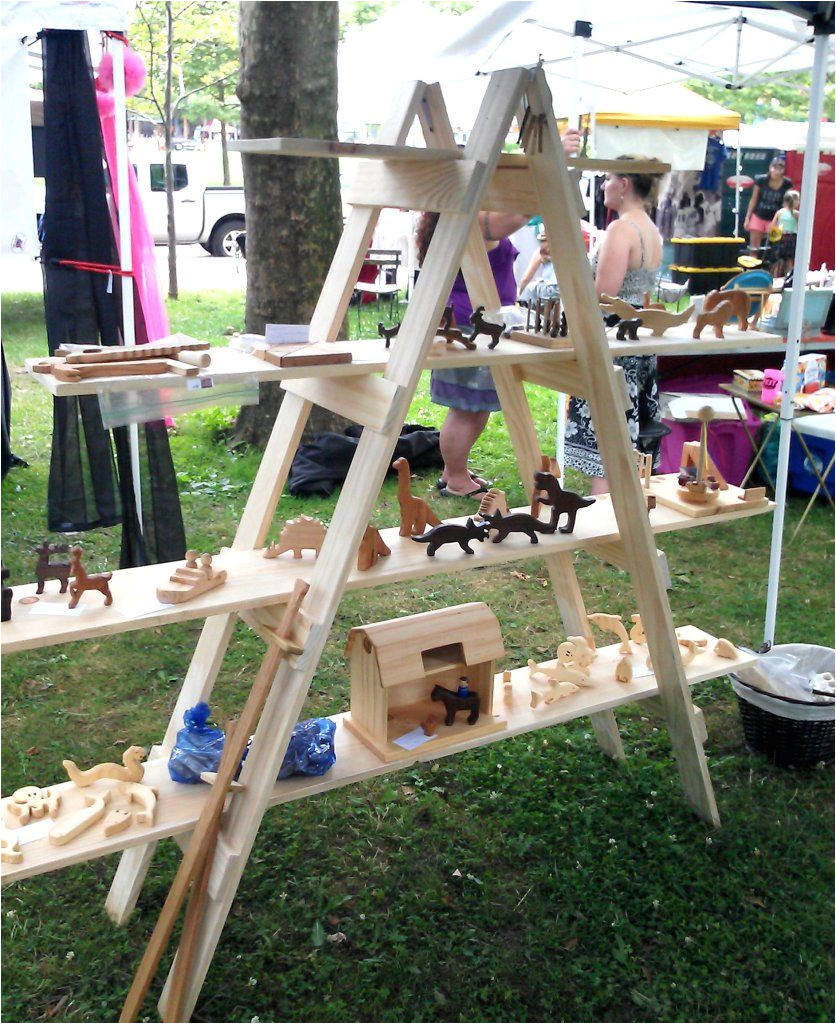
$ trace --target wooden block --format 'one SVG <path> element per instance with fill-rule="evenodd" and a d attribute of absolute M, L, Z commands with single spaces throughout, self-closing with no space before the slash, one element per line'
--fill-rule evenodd
<path fill-rule="evenodd" d="M 351 351 L 329 342 L 317 342 L 295 345 L 269 345 L 258 342 L 253 349 L 252 355 L 274 365 L 282 367 L 332 365 L 351 363 L 353 358 Z"/>

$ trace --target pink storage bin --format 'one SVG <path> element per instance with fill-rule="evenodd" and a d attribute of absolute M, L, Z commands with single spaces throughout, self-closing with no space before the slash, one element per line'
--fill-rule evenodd
<path fill-rule="evenodd" d="M 717 468 L 729 484 L 739 485 L 746 474 L 754 454 L 742 424 L 736 420 L 713 420 L 708 427 L 708 448 Z M 682 446 L 686 442 L 700 440 L 700 424 L 695 421 L 666 420 L 664 422 L 671 428 L 671 433 L 662 439 L 659 473 L 677 473 L 681 463 Z M 722 394 L 717 384 L 729 382 L 728 374 L 708 374 L 664 380 L 664 390 L 692 394 Z M 760 424 L 759 418 L 746 406 L 748 428 L 755 437 Z"/>

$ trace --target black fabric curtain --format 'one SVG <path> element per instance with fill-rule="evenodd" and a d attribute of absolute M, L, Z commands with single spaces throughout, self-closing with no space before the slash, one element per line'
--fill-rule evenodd
<path fill-rule="evenodd" d="M 114 344 L 121 342 L 119 287 L 123 279 L 58 265 L 57 260 L 82 260 L 114 266 L 117 256 L 107 198 L 101 132 L 85 33 L 78 31 L 49 31 L 44 34 L 44 118 L 46 201 L 41 235 L 47 335 L 50 355 L 64 342 Z M 138 426 L 143 530 L 140 526 L 132 477 L 128 427 L 114 429 L 111 436 L 103 427 L 96 396 L 55 399 L 48 495 L 48 529 L 67 533 L 122 523 L 121 567 L 179 559 L 185 552 L 185 535 L 166 430 L 162 420 Z M 137 341 L 146 334 L 138 311 Z"/>

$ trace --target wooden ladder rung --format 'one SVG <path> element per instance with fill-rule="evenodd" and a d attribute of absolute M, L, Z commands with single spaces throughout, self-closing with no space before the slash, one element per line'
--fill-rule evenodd
<path fill-rule="evenodd" d="M 344 378 L 313 377 L 282 381 L 282 387 L 294 395 L 378 432 L 385 432 L 389 427 L 400 388 L 386 378 L 372 375 L 352 377 L 350 382 Z"/>

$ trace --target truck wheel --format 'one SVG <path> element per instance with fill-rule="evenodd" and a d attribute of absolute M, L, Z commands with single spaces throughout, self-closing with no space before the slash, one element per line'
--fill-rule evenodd
<path fill-rule="evenodd" d="M 209 247 L 213 256 L 220 257 L 230 257 L 236 255 L 238 251 L 238 237 L 245 229 L 245 221 L 243 217 L 233 217 L 225 220 L 215 227 L 210 238 Z"/>

